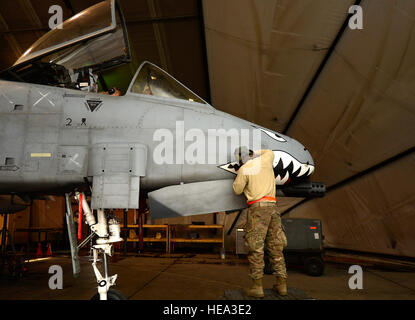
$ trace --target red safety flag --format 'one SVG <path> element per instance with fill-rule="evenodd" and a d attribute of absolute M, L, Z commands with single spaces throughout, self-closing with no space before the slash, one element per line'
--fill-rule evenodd
<path fill-rule="evenodd" d="M 82 213 L 83 209 L 82 208 L 83 202 L 83 198 L 81 193 L 79 196 L 79 204 L 78 221 L 78 237 L 79 241 L 81 239 L 81 235 L 82 219 Z"/>

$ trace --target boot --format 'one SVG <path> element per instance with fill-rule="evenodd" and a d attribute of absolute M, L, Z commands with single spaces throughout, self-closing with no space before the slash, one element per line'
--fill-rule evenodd
<path fill-rule="evenodd" d="M 261 298 L 265 296 L 264 295 L 262 284 L 262 278 L 258 279 L 255 279 L 254 278 L 252 287 L 248 289 L 244 289 L 244 294 L 251 297 Z"/>
<path fill-rule="evenodd" d="M 287 294 L 287 289 L 286 278 L 278 277 L 276 279 L 276 283 L 273 287 L 273 291 L 274 289 L 278 294 L 282 296 L 286 296 Z"/>

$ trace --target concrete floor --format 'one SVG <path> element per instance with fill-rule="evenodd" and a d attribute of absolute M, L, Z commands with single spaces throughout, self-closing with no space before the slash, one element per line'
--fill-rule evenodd
<path fill-rule="evenodd" d="M 189 299 L 223 299 L 225 291 L 239 289 L 249 285 L 250 281 L 247 275 L 248 268 L 246 260 L 228 256 L 226 260 L 220 260 L 216 254 L 200 254 L 194 255 L 186 254 L 154 255 L 120 257 L 111 263 L 110 274 L 118 273 L 116 289 L 120 291 L 130 299 L 153 299 L 157 300 L 170 299 L 174 300 Z M 372 268 L 363 268 L 363 290 L 351 290 L 348 286 L 348 280 L 350 276 L 347 272 L 349 265 L 327 264 L 324 275 L 320 277 L 310 277 L 298 269 L 288 268 L 288 286 L 300 289 L 312 298 L 323 299 L 415 299 L 415 272 L 401 272 L 377 270 Z M 27 265 L 28 271 L 24 278 L 17 281 L 1 277 L 0 282 L 0 299 L 89 299 L 97 292 L 92 268 L 86 257 L 81 257 L 81 276 L 75 280 L 72 276 L 71 261 L 68 256 L 57 256 L 45 261 L 33 262 Z M 58 265 L 62 266 L 64 274 L 62 290 L 50 290 L 48 286 L 49 277 L 48 270 L 51 265 Z M 273 275 L 264 275 L 264 288 L 271 288 L 273 284 Z"/>

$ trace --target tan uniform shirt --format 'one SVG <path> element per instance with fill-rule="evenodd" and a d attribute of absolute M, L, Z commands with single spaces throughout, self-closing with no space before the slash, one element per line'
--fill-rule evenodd
<path fill-rule="evenodd" d="M 254 153 L 261 156 L 250 160 L 239 169 L 237 176 L 233 184 L 234 193 L 238 195 L 244 192 L 248 202 L 260 199 L 263 197 L 276 197 L 276 190 L 274 173 L 273 169 L 274 153 L 270 150 L 261 150 Z M 275 202 L 271 200 L 263 200 L 266 201 Z"/>

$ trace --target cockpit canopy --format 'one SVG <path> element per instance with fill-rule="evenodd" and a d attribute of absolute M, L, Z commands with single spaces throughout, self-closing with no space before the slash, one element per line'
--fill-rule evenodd
<path fill-rule="evenodd" d="M 59 26 L 51 30 L 36 41 L 16 62 L 12 67 L 2 73 L 2 78 L 8 78 L 21 81 L 35 83 L 68 87 L 68 75 L 73 79 L 75 73 L 89 69 L 95 72 L 100 72 L 119 65 L 130 62 L 130 51 L 125 23 L 118 0 L 108 0 L 99 3 L 77 14 L 65 21 Z"/>
<path fill-rule="evenodd" d="M 206 102 L 166 72 L 155 65 L 147 61 L 142 63 L 132 81 L 129 88 L 128 92 L 135 94 L 151 95 L 152 96 L 168 98 L 173 98 L 206 104 Z"/>
<path fill-rule="evenodd" d="M 120 6 L 117 0 L 105 0 L 75 15 L 41 37 L 20 57 L 12 67 L 4 71 L 0 75 L 2 79 L 92 91 L 97 91 L 98 74 L 104 70 L 130 62 L 130 51 L 125 23 Z M 200 103 L 209 106 L 206 102 L 166 72 L 152 63 L 144 62 L 140 66 L 129 87 L 127 94 L 147 95 L 162 98 L 172 98 Z"/>

